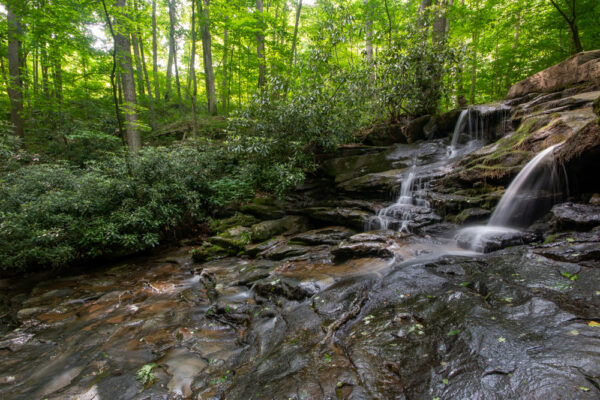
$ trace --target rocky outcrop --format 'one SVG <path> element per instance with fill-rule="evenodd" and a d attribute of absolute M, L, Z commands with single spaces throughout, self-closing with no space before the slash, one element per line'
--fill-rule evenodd
<path fill-rule="evenodd" d="M 555 230 L 560 231 L 570 230 L 585 231 L 600 225 L 600 206 L 596 205 L 592 205 L 567 203 L 557 205 L 552 208 L 551 213 L 553 218 L 552 223 Z"/>
<path fill-rule="evenodd" d="M 582 82 L 596 82 L 600 80 L 600 50 L 595 50 L 586 52 L 579 53 L 560 63 L 535 74 L 515 84 L 510 90 L 507 96 L 508 100 L 524 96 L 530 93 L 545 93 L 557 91 Z"/>

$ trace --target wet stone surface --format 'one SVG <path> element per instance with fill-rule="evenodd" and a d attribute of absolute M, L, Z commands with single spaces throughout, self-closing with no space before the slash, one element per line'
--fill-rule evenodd
<path fill-rule="evenodd" d="M 21 326 L 0 338 L 0 397 L 4 399 L 172 399 L 183 398 L 206 399 L 437 398 L 502 399 L 542 398 L 557 399 L 595 399 L 600 395 L 600 305 L 598 251 L 584 247 L 598 242 L 596 231 L 558 235 L 546 244 L 519 246 L 484 255 L 461 251 L 452 246 L 418 237 L 382 231 L 346 237 L 348 243 L 394 244 L 395 259 L 356 258 L 334 264 L 331 257 L 293 257 L 279 260 L 227 258 L 194 265 L 184 249 L 147 259 L 137 259 L 106 270 L 38 283 L 20 306 Z M 345 236 L 343 228 L 306 233 L 307 238 Z M 308 248 L 324 255 L 328 250 L 318 245 Z"/>

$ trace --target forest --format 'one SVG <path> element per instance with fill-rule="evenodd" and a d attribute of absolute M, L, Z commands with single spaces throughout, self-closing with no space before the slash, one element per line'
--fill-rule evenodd
<path fill-rule="evenodd" d="M 600 181 L 594 173 L 600 169 L 600 0 L 0 0 L 0 291 L 0 398 L 8 400 L 353 399 L 583 399 L 600 399 Z"/>

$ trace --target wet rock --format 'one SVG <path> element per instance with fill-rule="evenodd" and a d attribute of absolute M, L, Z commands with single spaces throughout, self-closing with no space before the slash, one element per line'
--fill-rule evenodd
<path fill-rule="evenodd" d="M 244 213 L 250 214 L 261 219 L 278 219 L 283 217 L 286 215 L 286 211 L 282 202 L 270 197 L 265 197 L 263 198 L 254 198 L 250 203 L 245 204 L 241 207 L 241 211 Z"/>
<path fill-rule="evenodd" d="M 280 238 L 274 238 L 261 243 L 247 245 L 244 249 L 244 254 L 245 254 L 251 257 L 255 257 L 262 253 L 285 243 L 286 242 L 284 238 L 278 237 Z"/>
<path fill-rule="evenodd" d="M 343 227 L 333 226 L 309 231 L 298 234 L 290 238 L 290 244 L 294 244 L 307 245 L 311 246 L 324 244 L 331 245 L 337 245 L 343 240 L 355 234 L 356 232 L 350 229 Z"/>
<path fill-rule="evenodd" d="M 399 178 L 402 174 L 403 170 L 391 170 L 387 171 L 369 174 L 337 184 L 337 188 L 348 193 L 363 195 L 368 198 L 386 198 L 399 187 Z"/>
<path fill-rule="evenodd" d="M 466 228 L 459 231 L 455 238 L 460 247 L 483 253 L 487 253 L 499 250 L 511 246 L 516 246 L 526 244 L 534 241 L 538 238 L 534 233 L 528 232 L 524 232 L 512 229 L 493 227 L 475 227 L 471 228 Z"/>
<path fill-rule="evenodd" d="M 218 234 L 225 232 L 230 229 L 238 226 L 245 227 L 249 227 L 259 222 L 260 222 L 257 218 L 251 215 L 244 214 L 240 213 L 236 213 L 235 215 L 229 218 L 221 220 L 215 220 L 211 222 L 210 227 L 212 231 Z"/>
<path fill-rule="evenodd" d="M 396 143 L 406 143 L 406 137 L 403 132 L 404 124 L 379 124 L 368 129 L 361 135 L 364 137 L 363 142 L 368 145 L 377 146 L 387 146 Z"/>
<path fill-rule="evenodd" d="M 534 92 L 538 93 L 555 91 L 581 82 L 593 82 L 600 79 L 600 50 L 579 53 L 562 62 L 535 74 L 513 85 L 506 98 L 513 99 Z"/>
<path fill-rule="evenodd" d="M 282 244 L 271 248 L 259 254 L 262 257 L 272 260 L 281 260 L 293 257 L 297 257 L 305 254 L 311 250 L 311 248 L 306 246 L 296 245 Z"/>
<path fill-rule="evenodd" d="M 461 114 L 461 110 L 455 109 L 457 110 L 452 110 L 441 115 L 432 117 L 427 124 L 423 128 L 425 134 L 428 140 L 439 138 L 443 138 L 448 136 L 453 133 L 456 124 Z"/>
<path fill-rule="evenodd" d="M 591 205 L 600 206 L 600 195 L 599 193 L 595 193 L 590 197 L 589 204 Z"/>
<path fill-rule="evenodd" d="M 32 308 L 27 308 L 19 310 L 17 313 L 17 317 L 19 321 L 23 321 L 27 319 L 31 318 L 48 310 L 48 308 L 42 307 L 30 307 Z"/>
<path fill-rule="evenodd" d="M 225 249 L 231 253 L 229 254 L 236 254 L 244 249 L 244 247 L 250 243 L 252 235 L 252 229 L 240 226 L 232 228 L 221 234 L 209 238 L 208 242 L 221 248 Z"/>
<path fill-rule="evenodd" d="M 302 282 L 296 279 L 274 275 L 272 276 L 255 282 L 253 289 L 258 295 L 268 298 L 274 296 L 281 296 L 290 300 L 301 300 L 314 295 L 314 289 L 312 286 L 303 284 Z"/>
<path fill-rule="evenodd" d="M 301 213 L 314 221 L 327 224 L 337 224 L 357 230 L 362 230 L 372 214 L 356 208 L 326 207 L 312 207 L 301 210 Z"/>
<path fill-rule="evenodd" d="M 337 262 L 354 258 L 373 257 L 385 259 L 395 257 L 392 248 L 395 243 L 408 236 L 392 231 L 375 231 L 355 235 L 344 241 L 336 248 L 331 251 L 332 254 Z"/>
<path fill-rule="evenodd" d="M 281 234 L 290 235 L 306 230 L 308 226 L 308 222 L 305 217 L 295 216 L 286 216 L 280 219 L 265 221 L 251 226 L 251 238 L 253 242 L 262 242 L 268 239 Z"/>
<path fill-rule="evenodd" d="M 582 231 L 589 230 L 600 224 L 600 206 L 596 205 L 569 203 L 563 203 L 554 206 L 551 211 L 553 218 L 553 223 L 554 229 L 558 231 L 569 230 L 575 230 Z"/>
<path fill-rule="evenodd" d="M 320 165 L 324 175 L 334 179 L 335 183 L 339 183 L 371 173 L 385 171 L 393 168 L 393 161 L 388 158 L 390 150 L 352 156 L 333 158 L 325 161 Z"/>
<path fill-rule="evenodd" d="M 464 210 L 458 215 L 457 215 L 455 219 L 456 223 L 460 224 L 464 224 L 474 222 L 478 222 L 482 221 L 486 219 L 491 215 L 491 211 L 486 209 L 478 208 L 470 208 Z"/>
<path fill-rule="evenodd" d="M 18 331 L 14 331 L 1 338 L 0 343 L 0 350 L 5 349 L 12 351 L 16 351 L 22 347 L 30 341 L 34 336 L 33 334 L 25 332 Z"/>
<path fill-rule="evenodd" d="M 425 115 L 412 120 L 404 127 L 403 132 L 407 143 L 414 143 L 420 140 L 426 139 L 427 135 L 425 131 L 425 128 L 430 122 L 433 118 L 431 115 Z"/>
<path fill-rule="evenodd" d="M 235 253 L 234 251 L 222 247 L 208 242 L 204 242 L 201 246 L 190 251 L 190 254 L 194 262 L 200 263 L 212 260 L 218 258 L 226 257 Z"/>

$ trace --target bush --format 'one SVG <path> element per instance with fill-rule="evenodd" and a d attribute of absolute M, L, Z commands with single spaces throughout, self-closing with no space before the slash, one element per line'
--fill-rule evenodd
<path fill-rule="evenodd" d="M 0 181 L 0 269 L 11 270 L 33 267 L 54 267 L 107 255 L 116 255 L 135 252 L 155 246 L 172 231 L 182 225 L 198 222 L 213 210 L 239 198 L 251 196 L 251 183 L 244 181 L 244 175 L 236 172 L 233 160 L 211 144 L 199 147 L 188 146 L 147 148 L 128 160 L 122 155 L 114 155 L 101 161 L 88 162 L 84 168 L 77 168 L 66 163 L 32 164 L 6 174 Z"/>

